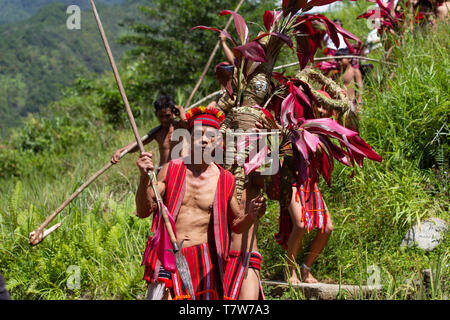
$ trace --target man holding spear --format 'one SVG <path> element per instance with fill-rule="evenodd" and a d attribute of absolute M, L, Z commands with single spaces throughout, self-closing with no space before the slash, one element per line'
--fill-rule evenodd
<path fill-rule="evenodd" d="M 158 176 L 158 191 L 164 198 L 164 202 L 174 223 L 177 239 L 182 240 L 181 251 L 188 263 L 191 275 L 195 299 L 224 299 L 224 276 L 228 255 L 231 230 L 236 233 L 244 233 L 265 210 L 264 197 L 257 195 L 249 201 L 248 210 L 243 210 L 236 199 L 235 180 L 232 174 L 210 160 L 205 155 L 212 154 L 216 135 L 224 116 L 218 109 L 200 107 L 192 109 L 188 114 L 188 128 L 191 135 L 190 146 L 190 159 L 197 159 L 201 155 L 200 161 L 191 163 L 188 157 L 171 161 L 163 167 Z M 141 175 L 139 186 L 136 195 L 137 216 L 144 218 L 154 214 L 153 223 L 154 236 L 149 238 L 144 255 L 145 274 L 144 279 L 149 283 L 164 282 L 167 288 L 165 298 L 178 299 L 194 299 L 180 280 L 180 276 L 177 270 L 167 271 L 166 265 L 169 258 L 163 255 L 170 248 L 164 247 L 164 236 L 160 234 L 157 226 L 160 221 L 154 190 L 149 188 L 150 182 L 147 172 L 154 169 L 151 152 L 146 152 L 141 154 L 137 162 Z"/>

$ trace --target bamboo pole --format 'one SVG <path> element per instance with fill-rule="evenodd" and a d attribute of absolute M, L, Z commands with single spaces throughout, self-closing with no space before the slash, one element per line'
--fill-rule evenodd
<path fill-rule="evenodd" d="M 314 58 L 314 61 L 323 61 L 339 59 L 346 58 L 353 58 L 363 60 L 371 61 L 390 65 L 397 66 L 397 64 L 389 62 L 376 59 L 359 56 L 351 55 L 347 55 L 343 56 L 334 56 L 324 57 Z M 274 70 L 277 70 L 289 67 L 298 65 L 300 63 L 298 62 L 294 62 L 292 63 L 291 63 L 275 67 Z"/>
<path fill-rule="evenodd" d="M 51 228 L 47 230 L 44 230 L 47 226 L 53 219 L 84 190 L 94 181 L 115 164 L 110 162 L 102 168 L 93 175 L 74 192 L 49 216 L 47 218 L 37 229 L 30 233 L 30 244 L 34 246 L 41 242 L 47 236 L 54 231 L 58 229 L 61 224 L 56 228 Z M 138 145 L 135 143 L 121 153 L 120 159 L 130 152 L 134 148 Z M 159 130 L 159 126 L 151 130 L 148 135 L 145 135 L 142 139 L 144 140 L 150 135 L 158 130 Z"/>

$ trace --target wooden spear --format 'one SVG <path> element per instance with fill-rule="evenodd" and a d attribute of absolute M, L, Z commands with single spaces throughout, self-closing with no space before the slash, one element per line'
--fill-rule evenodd
<path fill-rule="evenodd" d="M 190 105 L 191 102 L 195 94 L 199 88 L 206 75 L 213 60 L 220 46 L 220 39 L 216 44 L 203 70 L 201 75 L 196 84 L 184 106 L 185 108 Z M 245 0 L 241 0 L 234 10 L 237 13 Z M 230 17 L 224 29 L 226 31 L 233 20 L 233 17 Z"/>

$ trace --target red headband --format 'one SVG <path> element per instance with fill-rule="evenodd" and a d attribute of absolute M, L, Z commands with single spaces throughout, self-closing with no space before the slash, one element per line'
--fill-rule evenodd
<path fill-rule="evenodd" d="M 190 129 L 196 124 L 200 124 L 206 126 L 210 126 L 220 130 L 220 123 L 224 120 L 225 116 L 220 110 L 213 108 L 208 108 L 201 106 L 191 109 L 186 112 L 186 116 L 188 123 L 188 129 Z"/>

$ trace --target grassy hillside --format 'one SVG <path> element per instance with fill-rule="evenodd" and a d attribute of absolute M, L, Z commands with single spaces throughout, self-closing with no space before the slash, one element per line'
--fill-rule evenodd
<path fill-rule="evenodd" d="M 145 296 L 145 284 L 142 280 L 143 269 L 140 265 L 151 223 L 150 219 L 139 220 L 133 213 L 135 209 L 134 196 L 138 181 L 138 171 L 135 165 L 136 155 L 129 155 L 107 172 L 77 198 L 55 221 L 64 225 L 36 248 L 28 246 L 28 235 L 84 181 L 108 162 L 113 151 L 132 140 L 133 136 L 129 129 L 117 130 L 105 120 L 101 107 L 106 91 L 114 90 L 110 77 L 106 76 L 94 82 L 79 80 L 76 87 L 66 91 L 66 96 L 49 106 L 46 115 L 28 117 L 21 128 L 15 129 L 9 140 L 0 145 L 0 271 L 4 276 L 13 299 L 136 299 Z M 449 106 L 448 71 L 449 67 L 448 44 L 449 24 L 442 24 L 433 29 L 426 29 L 407 34 L 393 53 L 394 66 L 379 64 L 365 80 L 364 106 L 361 116 L 361 135 L 384 159 L 382 164 L 368 162 L 350 179 L 350 170 L 341 166 L 335 168 L 331 187 L 320 185 L 333 219 L 334 231 L 326 248 L 312 269 L 315 276 L 324 282 L 366 285 L 371 274 L 369 270 L 374 267 L 379 268 L 382 292 L 370 299 L 442 299 L 449 296 L 450 280 L 448 269 L 449 237 L 433 251 L 425 252 L 415 248 L 398 249 L 401 241 L 408 228 L 418 221 L 433 216 L 449 221 L 448 182 L 448 129 L 439 130 L 448 122 Z M 258 245 L 263 256 L 263 279 L 282 279 L 286 254 L 274 240 L 278 225 L 278 204 L 269 201 L 268 210 L 260 225 Z M 420 280 L 422 270 L 429 268 L 436 272 L 431 296 L 423 296 L 421 289 L 411 285 L 411 281 Z M 67 283 L 72 265 L 80 267 L 81 281 L 79 289 L 68 290 Z M 155 124 L 147 113 L 137 119 L 141 135 Z M 336 13 L 350 27 L 355 13 Z M 281 299 L 303 299 L 295 290 L 289 290 Z M 133 65 L 124 70 L 124 79 L 133 79 Z M 302 242 L 306 252 L 314 231 Z M 380 50 L 372 55 L 381 59 L 384 52 Z M 183 102 L 184 93 L 180 92 L 177 103 Z M 133 89 L 132 82 L 127 80 L 126 89 Z M 150 144 L 147 149 L 156 150 L 156 144 Z M 304 256 L 302 252 L 297 261 L 301 264 Z"/>
<path fill-rule="evenodd" d="M 0 135 L 4 135 L 7 129 L 17 125 L 21 116 L 25 116 L 29 112 L 37 112 L 50 102 L 61 98 L 61 89 L 70 85 L 80 74 L 101 73 L 109 67 L 104 50 L 92 12 L 88 11 L 82 11 L 81 18 L 81 30 L 68 30 L 66 26 L 67 15 L 66 11 L 67 5 L 60 3 L 52 3 L 38 10 L 32 17 L 16 23 L 0 26 Z M 118 24 L 125 19 L 133 19 L 137 12 L 137 1 L 132 1 L 120 7 L 99 6 L 105 30 L 108 35 L 114 55 L 118 60 L 127 47 L 116 44 L 117 39 L 125 34 L 126 29 Z"/>

